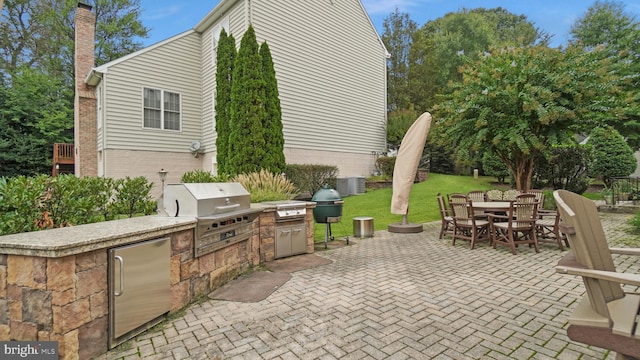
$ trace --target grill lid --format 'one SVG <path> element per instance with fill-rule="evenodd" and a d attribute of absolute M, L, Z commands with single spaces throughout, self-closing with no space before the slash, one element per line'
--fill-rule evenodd
<path fill-rule="evenodd" d="M 176 184 L 167 184 L 164 191 L 164 208 L 169 216 L 190 216 L 203 217 L 212 216 L 249 209 L 251 205 L 249 192 L 239 183 L 180 183 Z"/>
<path fill-rule="evenodd" d="M 341 203 L 343 199 L 341 197 L 339 192 L 334 189 L 330 189 L 329 185 L 325 185 L 322 189 L 318 190 L 312 197 L 312 201 L 316 202 L 319 204 L 328 204 Z"/>

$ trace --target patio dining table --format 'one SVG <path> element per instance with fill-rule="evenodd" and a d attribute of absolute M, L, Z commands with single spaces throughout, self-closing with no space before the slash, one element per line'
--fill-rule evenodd
<path fill-rule="evenodd" d="M 488 212 L 492 213 L 495 212 L 505 212 L 509 210 L 511 202 L 507 201 L 496 201 L 482 202 L 472 201 L 472 205 L 474 210 Z"/>

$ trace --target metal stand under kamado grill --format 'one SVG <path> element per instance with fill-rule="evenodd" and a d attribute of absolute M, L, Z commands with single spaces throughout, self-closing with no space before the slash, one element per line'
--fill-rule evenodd
<path fill-rule="evenodd" d="M 325 223 L 325 236 L 324 241 L 325 249 L 327 248 L 327 244 L 330 237 L 333 239 L 331 235 L 331 223 L 335 223 L 340 222 L 342 215 L 342 207 L 344 202 L 340 195 L 336 190 L 332 189 L 326 184 L 323 189 L 316 192 L 312 198 L 312 201 L 316 202 L 316 206 L 313 210 L 314 219 L 318 223 Z"/>

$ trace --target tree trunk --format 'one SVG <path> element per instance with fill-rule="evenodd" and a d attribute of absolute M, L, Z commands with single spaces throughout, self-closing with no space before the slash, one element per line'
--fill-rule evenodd
<path fill-rule="evenodd" d="M 531 189 L 531 178 L 532 180 L 534 162 L 533 159 L 524 159 L 517 163 L 515 167 L 515 179 L 516 189 L 523 192 Z"/>

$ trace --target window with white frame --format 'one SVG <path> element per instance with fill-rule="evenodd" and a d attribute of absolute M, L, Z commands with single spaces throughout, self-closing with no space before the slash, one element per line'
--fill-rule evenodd
<path fill-rule="evenodd" d="M 143 94 L 144 104 L 143 127 L 149 128 L 180 131 L 181 127 L 181 109 L 180 94 L 172 92 L 157 89 L 143 88 Z"/>

